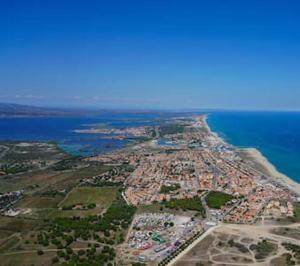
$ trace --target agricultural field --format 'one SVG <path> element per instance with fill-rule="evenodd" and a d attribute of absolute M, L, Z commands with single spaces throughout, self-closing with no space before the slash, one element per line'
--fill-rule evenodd
<path fill-rule="evenodd" d="M 138 205 L 137 208 L 137 213 L 142 213 L 147 212 L 156 213 L 163 212 L 164 210 L 164 206 L 162 204 L 158 203 L 154 204 L 148 205 Z"/>
<path fill-rule="evenodd" d="M 27 232 L 34 229 L 38 226 L 43 224 L 43 222 L 38 220 L 28 219 L 19 218 L 15 217 L 10 217 L 0 216 L 0 231 L 6 231 L 14 233 L 20 233 Z"/>
<path fill-rule="evenodd" d="M 15 206 L 18 208 L 35 208 L 39 209 L 48 208 L 56 208 L 58 204 L 62 199 L 63 201 L 63 197 L 62 195 L 52 196 L 54 197 L 48 196 L 43 196 L 35 194 L 33 195 L 25 195 Z"/>
<path fill-rule="evenodd" d="M 50 169 L 40 170 L 28 173 L 24 173 L 17 176 L 13 175 L 8 178 L 0 178 L 0 193 L 3 192 L 25 189 L 28 193 L 43 192 L 48 191 L 50 187 L 54 190 L 69 190 L 75 186 L 82 178 L 86 178 L 98 175 L 110 169 L 112 167 L 99 164 L 94 164 L 90 163 L 84 168 L 77 169 L 77 168 L 66 171 L 57 171 Z"/>
<path fill-rule="evenodd" d="M 17 204 L 18 208 L 25 207 L 35 208 L 48 214 L 46 219 L 37 218 L 11 217 L 0 216 L 0 258 L 5 265 L 45 265 L 59 264 L 70 260 L 75 263 L 79 261 L 89 261 L 89 263 L 98 263 L 113 260 L 115 256 L 115 249 L 106 247 L 106 242 L 110 245 L 124 241 L 126 230 L 130 223 L 136 208 L 127 206 L 122 200 L 117 187 L 78 187 L 71 191 L 65 202 L 68 204 L 76 204 L 79 202 L 87 204 L 96 204 L 95 208 L 91 210 L 60 210 L 54 207 L 57 195 L 48 202 L 46 197 L 40 197 L 45 199 L 39 203 L 38 195 L 27 195 Z M 94 215 L 102 213 L 102 216 Z"/>
<path fill-rule="evenodd" d="M 1 255 L 0 253 L 0 258 L 2 265 L 8 266 L 21 265 L 50 265 L 52 264 L 52 258 L 56 255 L 56 251 L 46 251 L 42 256 L 37 254 L 37 250 L 32 250 L 34 251 L 30 251 L 21 253 L 13 253 L 10 255 Z"/>
<path fill-rule="evenodd" d="M 59 149 L 55 143 L 47 142 L 15 142 L 0 142 L 0 171 L 2 175 L 9 175 L 21 173 L 30 170 L 34 170 L 48 167 L 65 158 L 69 156 L 66 153 Z"/>
<path fill-rule="evenodd" d="M 70 192 L 71 193 L 67 195 L 66 199 L 61 202 L 59 206 L 61 206 L 63 209 L 72 206 L 72 207 L 78 205 L 82 204 L 87 205 L 94 204 L 98 207 L 101 207 L 106 208 L 110 206 L 112 202 L 116 199 L 117 191 L 117 189 L 113 187 L 106 187 L 101 188 L 95 187 L 76 187 L 75 189 Z"/>
<path fill-rule="evenodd" d="M 9 215 L 4 211 L 0 217 L 0 253 L 1 265 L 49 265 L 65 262 L 71 259 L 75 261 L 93 260 L 93 262 L 113 259 L 115 255 L 114 249 L 105 247 L 100 237 L 105 236 L 105 241 L 118 242 L 124 238 L 124 231 L 128 225 L 135 210 L 126 210 L 127 206 L 120 203 L 122 207 L 116 203 L 120 201 L 119 186 L 110 186 L 96 187 L 80 186 L 82 179 L 94 177 L 110 170 L 113 167 L 93 162 L 89 162 L 75 158 L 66 158 L 65 154 L 58 160 L 53 160 L 51 164 L 32 169 L 26 169 L 26 173 L 11 173 L 0 178 L 0 192 L 22 191 L 22 195 L 12 207 L 14 214 L 10 217 L 4 215 Z M 109 226 L 107 223 L 116 223 L 111 230 L 115 230 L 114 234 L 106 231 L 106 236 L 98 234 L 99 239 L 94 240 L 95 235 L 94 221 L 98 221 L 98 226 Z M 78 223 L 73 223 L 73 229 L 78 235 L 79 242 L 69 234 L 69 222 L 76 218 Z M 1 156 L 12 159 L 9 148 L 0 147 Z M 76 230 L 77 224 L 81 226 L 88 223 L 91 230 Z M 119 230 L 117 220 L 121 221 L 125 220 Z M 35 159 L 28 154 L 23 158 Z M 106 218 L 102 221 L 100 213 Z M 29 212 L 23 213 L 22 210 L 29 210 Z M 51 235 L 54 239 L 45 238 Z M 61 231 L 57 232 L 57 225 Z M 28 149 L 29 145 L 23 145 Z M 115 213 L 120 213 L 120 217 Z"/>
<path fill-rule="evenodd" d="M 42 220 L 28 219 L 16 217 L 8 217 L 0 216 L 0 254 L 2 254 L 21 250 L 25 248 L 25 238 L 29 238 L 28 234 L 34 234 L 34 232 L 45 225 Z"/>

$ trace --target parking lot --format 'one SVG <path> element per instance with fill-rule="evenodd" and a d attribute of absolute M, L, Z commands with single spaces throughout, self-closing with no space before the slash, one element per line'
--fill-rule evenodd
<path fill-rule="evenodd" d="M 196 232 L 202 229 L 200 224 L 200 220 L 186 216 L 175 215 L 168 213 L 144 213 L 136 216 L 127 237 L 127 240 L 123 249 L 124 257 L 131 261 L 150 262 L 159 261 L 176 249 L 179 245 L 183 243 L 192 235 Z"/>

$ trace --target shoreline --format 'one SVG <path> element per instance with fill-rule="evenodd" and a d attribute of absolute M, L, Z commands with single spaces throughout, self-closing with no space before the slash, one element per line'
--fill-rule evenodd
<path fill-rule="evenodd" d="M 211 130 L 211 129 L 207 121 L 208 119 L 209 114 L 204 114 L 203 116 L 203 120 L 205 128 L 207 129 L 209 133 L 216 137 L 218 140 L 219 138 L 219 141 L 225 144 L 232 146 L 232 145 L 228 143 L 215 132 Z"/>
<path fill-rule="evenodd" d="M 213 132 L 209 126 L 207 121 L 208 115 L 204 115 L 204 119 L 203 120 L 206 127 L 208 131 L 224 143 L 233 147 L 241 158 L 251 164 L 254 169 L 259 172 L 263 174 L 279 184 L 288 188 L 299 196 L 300 196 L 300 184 L 288 176 L 282 173 L 257 149 L 253 147 L 247 147 L 245 148 L 241 147 L 237 147 L 227 142 L 223 139 L 215 132 Z"/>
<path fill-rule="evenodd" d="M 298 183 L 288 176 L 280 172 L 258 149 L 254 148 L 237 148 L 238 153 L 241 158 L 247 161 L 249 161 L 255 165 L 259 165 L 257 166 L 260 167 L 264 168 L 264 170 L 256 169 L 254 169 L 260 172 L 261 172 L 274 181 L 282 185 L 287 187 L 292 191 L 293 191 L 299 195 L 300 195 L 300 184 Z M 241 153 L 244 153 L 245 155 L 241 155 Z"/>

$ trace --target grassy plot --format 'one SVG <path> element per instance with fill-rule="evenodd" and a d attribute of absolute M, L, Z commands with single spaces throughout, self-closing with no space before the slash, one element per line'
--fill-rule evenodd
<path fill-rule="evenodd" d="M 27 234 L 32 231 L 42 227 L 43 223 L 43 221 L 38 220 L 28 219 L 13 217 L 8 217 L 0 216 L 0 226 L 1 236 L 4 239 L 0 239 L 0 254 L 3 253 L 18 249 L 22 243 L 22 241 L 24 234 Z M 3 264 L 0 263 L 2 266 Z"/>
<path fill-rule="evenodd" d="M 34 250 L 27 253 L 26 252 L 17 254 L 9 255 L 0 255 L 1 265 L 13 266 L 16 265 L 52 265 L 51 259 L 56 255 L 56 251 L 46 251 L 45 254 L 41 256 L 37 255 L 37 252 Z M 53 265 L 57 265 L 58 264 L 53 264 Z"/>
<path fill-rule="evenodd" d="M 110 206 L 112 202 L 116 199 L 117 193 L 117 189 L 113 187 L 100 188 L 96 187 L 78 187 L 71 191 L 71 192 L 61 204 L 60 203 L 61 207 L 66 207 L 73 206 L 79 204 L 93 204 L 100 205 L 106 208 Z"/>
<path fill-rule="evenodd" d="M 0 179 L 0 192 L 19 190 L 23 189 L 32 191 L 31 187 L 36 187 L 34 190 L 40 191 L 46 189 L 50 186 L 55 186 L 56 190 L 73 188 L 82 178 L 88 178 L 93 176 L 98 175 L 107 171 L 112 168 L 109 166 L 92 164 L 86 168 L 78 169 L 74 169 L 64 172 L 59 172 L 49 169 L 33 172 L 22 174 L 16 177 L 12 176 L 8 179 Z"/>
<path fill-rule="evenodd" d="M 10 217 L 0 216 L 0 230 L 6 231 L 10 231 L 14 233 L 19 232 L 27 232 L 33 230 L 34 230 L 38 227 L 43 225 L 43 221 L 37 220 L 20 218 L 14 217 Z"/>
<path fill-rule="evenodd" d="M 161 136 L 172 134 L 183 133 L 185 128 L 185 125 L 174 123 L 170 124 L 166 124 L 161 126 L 160 125 L 159 132 Z"/>
<path fill-rule="evenodd" d="M 178 190 L 180 188 L 180 184 L 174 183 L 176 184 L 166 185 L 162 185 L 160 189 L 160 193 L 168 193 Z"/>
<path fill-rule="evenodd" d="M 200 198 L 198 197 L 193 197 L 195 198 L 177 199 L 172 199 L 169 201 L 165 202 L 165 207 L 173 209 L 181 209 L 185 210 L 198 211 L 203 216 L 205 215 L 205 211 Z"/>
<path fill-rule="evenodd" d="M 41 184 L 46 185 L 47 185 L 55 179 L 58 174 L 48 170 L 44 170 L 42 171 L 38 171 L 19 175 L 18 177 L 11 176 L 9 179 L 1 179 L 0 182 L 0 192 L 5 192 L 10 191 L 19 190 L 23 189 L 30 190 L 30 187 L 37 185 L 41 186 Z"/>
<path fill-rule="evenodd" d="M 13 232 L 12 231 L 4 230 L 0 230 L 0 243 L 2 238 L 3 239 L 9 237 Z"/>
<path fill-rule="evenodd" d="M 8 252 L 9 251 L 17 246 L 18 246 L 19 242 L 20 242 L 20 238 L 18 236 L 12 235 L 12 236 L 1 242 L 0 247 L 0 253 Z"/>
<path fill-rule="evenodd" d="M 53 197 L 48 197 L 37 195 L 27 195 L 19 201 L 16 206 L 16 207 L 25 208 L 56 208 L 58 203 L 64 198 L 60 195 Z"/>
<path fill-rule="evenodd" d="M 93 208 L 95 209 L 81 210 L 54 210 L 48 213 L 48 214 L 46 217 L 50 219 L 60 218 L 64 218 L 81 217 L 87 217 L 91 215 L 96 215 L 101 213 L 106 209 L 104 208 Z"/>
<path fill-rule="evenodd" d="M 36 170 L 42 167 L 48 166 L 52 164 L 56 161 L 60 160 L 68 156 L 58 148 L 54 143 L 38 142 L 25 142 L 27 143 L 19 142 L 0 142 L 1 147 L 0 151 L 1 155 L 0 170 L 6 173 L 11 175 L 26 172 L 29 170 Z"/>
<path fill-rule="evenodd" d="M 297 203 L 294 203 L 294 217 L 295 221 L 298 221 L 296 222 L 300 221 L 300 204 L 299 202 L 295 202 Z"/>
<path fill-rule="evenodd" d="M 219 209 L 226 203 L 234 198 L 232 195 L 222 192 L 214 191 L 212 191 L 207 195 L 206 200 L 208 207 L 212 208 Z"/>
<path fill-rule="evenodd" d="M 164 212 L 163 205 L 158 203 L 154 203 L 156 204 L 144 205 L 138 205 L 137 208 L 137 213 L 144 213 L 146 212 L 151 213 L 155 213 Z"/>

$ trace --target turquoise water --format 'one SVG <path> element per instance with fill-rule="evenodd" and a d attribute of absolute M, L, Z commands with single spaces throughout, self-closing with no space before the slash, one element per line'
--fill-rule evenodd
<path fill-rule="evenodd" d="M 228 142 L 236 146 L 245 147 L 254 147 L 259 149 L 266 158 L 281 172 L 287 175 L 296 181 L 300 183 L 300 112 L 214 112 L 209 115 L 208 119 L 208 123 L 212 130 L 217 133 Z"/>
<path fill-rule="evenodd" d="M 122 128 L 149 125 L 155 124 L 159 121 L 166 119 L 176 114 L 153 112 L 136 113 L 130 112 L 108 112 L 101 115 L 94 116 L 42 117 L 0 117 L 0 141 L 29 141 L 33 140 L 40 141 L 56 141 L 62 149 L 71 154 L 77 156 L 86 156 L 101 152 L 106 152 L 121 148 L 128 144 L 131 140 L 106 139 L 107 135 L 103 134 L 82 134 L 74 132 L 77 129 L 84 129 L 92 127 L 95 125 L 102 125 L 117 128 Z"/>

